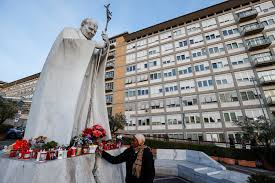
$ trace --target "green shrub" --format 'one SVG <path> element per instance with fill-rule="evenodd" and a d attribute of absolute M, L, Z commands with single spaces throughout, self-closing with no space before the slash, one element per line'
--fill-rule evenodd
<path fill-rule="evenodd" d="M 270 177 L 265 175 L 255 174 L 257 175 L 251 175 L 248 180 L 249 183 L 275 183 L 275 178 Z"/>

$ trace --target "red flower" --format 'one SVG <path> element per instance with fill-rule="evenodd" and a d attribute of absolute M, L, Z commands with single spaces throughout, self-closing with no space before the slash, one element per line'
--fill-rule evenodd
<path fill-rule="evenodd" d="M 97 138 L 101 137 L 102 136 L 102 132 L 98 130 L 94 130 L 93 132 L 93 136 Z"/>

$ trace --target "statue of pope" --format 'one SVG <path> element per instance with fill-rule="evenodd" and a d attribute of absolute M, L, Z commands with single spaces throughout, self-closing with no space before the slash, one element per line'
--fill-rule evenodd
<path fill-rule="evenodd" d="M 44 136 L 61 144 L 69 144 L 72 137 L 81 134 L 82 130 L 95 124 L 100 124 L 107 130 L 107 138 L 111 138 L 105 98 L 105 66 L 109 50 L 109 40 L 107 35 L 103 31 L 102 36 L 103 41 L 101 44 L 91 40 L 96 34 L 98 27 L 97 23 L 93 20 L 88 18 L 82 21 L 80 29 L 70 28 L 66 28 L 59 34 L 52 47 L 44 65 L 34 94 L 26 129 L 25 138 L 29 139 L 33 137 Z"/>

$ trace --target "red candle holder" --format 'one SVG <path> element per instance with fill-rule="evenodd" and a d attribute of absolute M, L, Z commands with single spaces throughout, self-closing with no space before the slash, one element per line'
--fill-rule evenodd
<path fill-rule="evenodd" d="M 17 156 L 17 150 L 11 150 L 10 153 L 9 157 L 12 158 L 18 157 Z"/>

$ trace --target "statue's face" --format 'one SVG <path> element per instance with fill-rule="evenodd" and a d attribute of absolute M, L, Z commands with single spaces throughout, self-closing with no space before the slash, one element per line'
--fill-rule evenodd
<path fill-rule="evenodd" d="M 86 23 L 81 26 L 81 31 L 84 36 L 89 40 L 91 40 L 95 35 L 97 31 L 98 26 L 97 26 L 96 22 L 92 21 L 87 21 Z"/>

